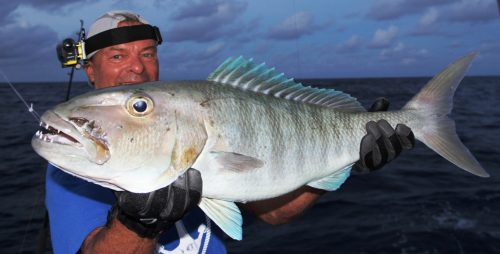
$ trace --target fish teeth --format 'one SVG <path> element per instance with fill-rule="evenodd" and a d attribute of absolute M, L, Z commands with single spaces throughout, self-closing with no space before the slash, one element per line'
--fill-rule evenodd
<path fill-rule="evenodd" d="M 80 127 L 85 130 L 86 130 L 90 129 L 89 124 L 90 123 L 86 122 Z"/>
<path fill-rule="evenodd" d="M 92 134 L 93 136 L 94 134 L 95 124 L 95 120 L 93 120 L 89 122 L 85 122 L 82 126 L 81 128 L 85 131 Z"/>
<path fill-rule="evenodd" d="M 54 141 L 53 139 L 48 136 L 50 135 L 46 135 L 40 130 L 38 130 L 35 134 L 35 135 L 37 138 L 46 142 L 50 142 L 53 143 Z"/>

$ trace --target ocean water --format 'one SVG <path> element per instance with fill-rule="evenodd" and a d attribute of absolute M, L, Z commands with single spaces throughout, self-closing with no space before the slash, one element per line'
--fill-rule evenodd
<path fill-rule="evenodd" d="M 230 253 L 500 253 L 500 77 L 466 77 L 456 92 L 452 116 L 456 121 L 457 131 L 462 140 L 490 174 L 491 178 L 480 178 L 461 170 L 418 142 L 416 147 L 379 171 L 371 174 L 351 176 L 339 190 L 325 194 L 314 206 L 293 222 L 278 226 L 270 226 L 245 213 L 244 230 L 244 239 L 240 241 L 228 240 L 227 246 Z M 44 174 L 46 162 L 34 153 L 30 145 L 31 138 L 38 129 L 37 123 L 6 84 L 0 84 L 1 105 L 0 110 L 1 123 L 0 128 L 0 253 L 34 253 L 37 237 L 43 224 Z M 369 106 L 376 98 L 384 96 L 390 100 L 392 109 L 400 109 L 430 78 L 380 78 L 376 79 L 343 79 L 301 80 L 304 84 L 332 88 L 346 92 L 358 98 L 364 106 Z M 14 84 L 28 102 L 33 102 L 35 108 L 40 114 L 50 107 L 64 100 L 66 92 L 65 84 L 60 83 Z M 72 95 L 80 94 L 91 89 L 84 83 L 75 83 Z"/>

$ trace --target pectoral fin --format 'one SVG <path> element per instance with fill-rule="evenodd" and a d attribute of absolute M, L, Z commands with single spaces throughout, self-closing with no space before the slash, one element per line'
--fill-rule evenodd
<path fill-rule="evenodd" d="M 333 191 L 338 189 L 346 180 L 350 175 L 352 165 L 349 165 L 341 170 L 336 172 L 333 174 L 318 180 L 308 183 L 307 185 L 314 188 L 321 189 L 328 191 Z"/>
<path fill-rule="evenodd" d="M 202 199 L 199 205 L 200 209 L 230 237 L 236 240 L 242 240 L 242 221 L 243 221 L 241 213 L 239 209 L 235 203 L 226 201 L 206 198 L 202 198 Z"/>
<path fill-rule="evenodd" d="M 237 172 L 250 170 L 262 167 L 264 164 L 264 162 L 256 158 L 232 152 L 213 151 L 209 153 L 215 159 L 222 169 L 226 169 Z"/>

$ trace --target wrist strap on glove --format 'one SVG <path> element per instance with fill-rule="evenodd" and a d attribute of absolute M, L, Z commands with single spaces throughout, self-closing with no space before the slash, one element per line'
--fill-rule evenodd
<path fill-rule="evenodd" d="M 143 238 L 148 238 L 152 239 L 157 237 L 161 233 L 163 229 L 168 228 L 172 223 L 165 221 L 158 220 L 157 218 L 136 218 L 126 214 L 115 204 L 108 213 L 107 221 L 106 226 L 110 227 L 109 226 L 114 218 L 118 219 L 122 224 L 130 230 L 134 232 L 139 236 Z"/>

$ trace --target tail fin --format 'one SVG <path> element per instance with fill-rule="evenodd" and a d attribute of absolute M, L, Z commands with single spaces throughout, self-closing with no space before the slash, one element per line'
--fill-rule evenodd
<path fill-rule="evenodd" d="M 447 116 L 451 111 L 453 107 L 453 96 L 459 84 L 477 53 L 473 52 L 450 65 L 424 86 L 425 87 L 403 107 L 403 110 L 417 110 L 424 119 L 423 129 L 413 130 L 417 139 L 421 141 L 433 150 L 445 158 L 459 167 L 473 174 L 483 177 L 488 177 L 489 175 L 460 140 L 456 132 L 454 120 Z"/>

